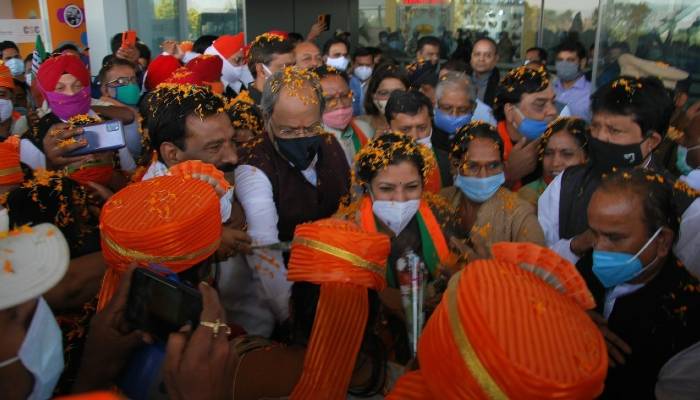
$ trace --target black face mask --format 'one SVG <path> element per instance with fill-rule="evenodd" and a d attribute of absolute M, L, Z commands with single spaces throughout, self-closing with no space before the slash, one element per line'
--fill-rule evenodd
<path fill-rule="evenodd" d="M 607 142 L 603 142 L 592 137 L 588 139 L 588 150 L 592 163 L 593 168 L 601 173 L 607 173 L 611 172 L 613 168 L 622 169 L 632 168 L 641 164 L 644 158 L 641 149 L 641 143 L 626 145 L 621 145 Z"/>
<path fill-rule="evenodd" d="M 236 166 L 235 164 L 228 163 L 225 163 L 215 166 L 221 171 L 225 173 L 232 172 L 235 170 Z"/>
<path fill-rule="evenodd" d="M 314 136 L 289 139 L 284 139 L 277 137 L 275 139 L 278 148 L 281 154 L 299 170 L 306 170 L 317 154 L 321 143 L 322 138 L 319 134 Z"/>

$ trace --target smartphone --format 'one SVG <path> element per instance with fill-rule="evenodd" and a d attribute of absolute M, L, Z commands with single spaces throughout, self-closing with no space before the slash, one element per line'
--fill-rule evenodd
<path fill-rule="evenodd" d="M 68 156 L 78 156 L 90 154 L 117 150 L 126 146 L 123 126 L 120 120 L 111 120 L 99 124 L 84 126 L 82 134 L 74 136 L 76 140 L 87 139 L 87 145 L 78 149 L 76 149 L 66 154 Z"/>
<path fill-rule="evenodd" d="M 136 31 L 132 30 L 127 30 L 122 33 L 122 43 L 121 47 L 124 48 L 131 47 L 135 46 L 136 42 L 137 34 L 136 36 Z"/>
<path fill-rule="evenodd" d="M 201 295 L 197 290 L 182 283 L 174 282 L 147 268 L 137 268 L 133 273 L 125 315 L 126 319 L 134 329 L 139 329 L 148 332 L 165 341 L 170 333 L 178 331 L 181 327 L 187 324 L 192 324 L 193 329 L 197 327 L 202 309 L 202 300 Z"/>
<path fill-rule="evenodd" d="M 331 19 L 331 15 L 329 14 L 320 14 L 318 17 L 318 21 L 321 23 L 325 24 L 325 28 L 324 31 L 326 31 L 330 30 Z"/>

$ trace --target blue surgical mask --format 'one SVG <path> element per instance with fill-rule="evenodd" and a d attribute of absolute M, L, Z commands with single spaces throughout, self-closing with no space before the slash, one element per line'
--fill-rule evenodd
<path fill-rule="evenodd" d="M 696 169 L 687 164 L 687 152 L 695 150 L 700 149 L 700 145 L 693 146 L 689 148 L 678 145 L 677 150 L 676 167 L 682 175 L 686 175 L 690 174 L 690 172 Z"/>
<path fill-rule="evenodd" d="M 438 108 L 435 108 L 435 112 L 434 121 L 436 126 L 447 133 L 450 138 L 454 136 L 459 128 L 470 123 L 472 118 L 472 113 L 456 116 L 451 115 L 443 111 Z"/>
<path fill-rule="evenodd" d="M 644 269 L 639 256 L 653 241 L 660 233 L 663 228 L 659 228 L 637 253 L 633 255 L 628 253 L 620 252 L 614 252 L 594 250 L 592 255 L 593 259 L 593 264 L 592 268 L 593 272 L 603 285 L 604 287 L 609 288 L 625 283 L 637 277 L 642 273 Z M 656 258 L 645 267 L 648 268 L 656 262 Z"/>
<path fill-rule="evenodd" d="M 543 120 L 537 120 L 525 117 L 521 111 L 517 108 L 515 108 L 522 118 L 522 120 L 517 128 L 519 132 L 529 140 L 535 140 L 542 136 L 548 126 L 548 122 Z"/>
<path fill-rule="evenodd" d="M 24 63 L 21 59 L 17 58 L 11 58 L 5 62 L 5 64 L 10 70 L 13 77 L 18 77 L 25 73 L 25 68 Z"/>
<path fill-rule="evenodd" d="M 469 177 L 461 175 L 457 175 L 454 180 L 454 184 L 471 200 L 477 203 L 483 203 L 492 197 L 505 182 L 505 176 L 503 172 L 498 174 L 483 178 L 473 177 Z"/>

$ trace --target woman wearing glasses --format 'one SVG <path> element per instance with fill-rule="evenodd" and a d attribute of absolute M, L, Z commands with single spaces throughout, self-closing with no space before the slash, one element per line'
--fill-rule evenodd
<path fill-rule="evenodd" d="M 464 240 L 462 250 L 469 255 L 470 259 L 490 257 L 491 244 L 502 241 L 511 242 L 531 242 L 544 246 L 544 234 L 538 222 L 534 207 L 503 186 L 505 182 L 503 154 L 503 141 L 494 127 L 481 121 L 475 121 L 458 130 L 451 143 L 450 160 L 454 175 L 454 186 L 443 189 L 441 193 L 458 212 L 459 237 Z"/>
<path fill-rule="evenodd" d="M 358 124 L 370 138 L 380 134 L 389 129 L 389 124 L 385 117 L 385 109 L 389 98 L 392 92 L 398 90 L 406 91 L 409 87 L 409 82 L 405 73 L 401 67 L 393 64 L 385 64 L 379 66 L 375 69 L 367 87 L 367 92 L 365 96 L 364 106 L 366 114 L 357 118 Z"/>

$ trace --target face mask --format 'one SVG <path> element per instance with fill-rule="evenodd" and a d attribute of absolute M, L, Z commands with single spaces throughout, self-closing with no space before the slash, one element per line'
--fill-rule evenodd
<path fill-rule="evenodd" d="M 10 118 L 12 114 L 13 108 L 13 104 L 11 100 L 7 99 L 0 99 L 0 122 L 3 122 Z"/>
<path fill-rule="evenodd" d="M 432 136 L 432 132 L 427 136 L 423 138 L 417 139 L 416 138 L 416 142 L 421 145 L 425 146 L 430 149 L 432 149 L 432 142 L 431 140 Z"/>
<path fill-rule="evenodd" d="M 450 138 L 454 136 L 459 128 L 470 123 L 472 118 L 472 113 L 456 116 L 451 115 L 444 112 L 438 108 L 435 108 L 435 114 L 434 121 L 436 126 L 447 133 L 450 137 Z"/>
<path fill-rule="evenodd" d="M 115 97 L 117 100 L 127 105 L 133 106 L 137 105 L 140 97 L 140 90 L 139 86 L 135 83 L 131 83 L 126 85 L 117 87 L 115 89 L 116 92 Z"/>
<path fill-rule="evenodd" d="M 519 132 L 529 140 L 535 140 L 539 138 L 545 131 L 547 129 L 548 121 L 531 119 L 524 116 L 522 112 L 517 108 L 515 108 L 522 118 L 520 123 L 517 128 Z"/>
<path fill-rule="evenodd" d="M 265 74 L 265 78 L 267 78 L 271 76 L 272 74 L 271 70 L 264 64 L 261 64 Z"/>
<path fill-rule="evenodd" d="M 36 400 L 42 400 L 52 398 L 52 394 L 64 367 L 63 349 L 61 332 L 53 314 L 44 299 L 40 297 L 32 320 L 17 357 L 0 362 L 0 368 L 10 365 L 19 360 L 32 375 L 34 379 L 33 390 L 27 399 Z"/>
<path fill-rule="evenodd" d="M 412 219 L 418 210 L 420 204 L 420 200 L 411 200 L 402 202 L 375 200 L 372 207 L 374 214 L 397 236 L 399 235 Z"/>
<path fill-rule="evenodd" d="M 353 73 L 359 80 L 364 82 L 364 81 L 368 80 L 371 76 L 373 71 L 373 68 L 369 66 L 359 66 L 354 69 Z"/>
<path fill-rule="evenodd" d="M 607 142 L 603 142 L 592 137 L 588 139 L 589 152 L 593 168 L 604 173 L 610 172 L 614 168 L 631 168 L 643 163 L 643 158 L 641 148 L 641 143 L 626 145 L 621 145 Z"/>
<path fill-rule="evenodd" d="M 314 136 L 289 139 L 275 138 L 280 153 L 293 165 L 300 170 L 304 170 L 307 169 L 317 154 L 322 140 L 321 136 L 316 135 Z"/>
<path fill-rule="evenodd" d="M 492 197 L 505 182 L 505 176 L 503 172 L 498 174 L 484 178 L 470 177 L 459 175 L 456 176 L 454 182 L 457 187 L 471 200 L 477 203 L 483 203 Z"/>
<path fill-rule="evenodd" d="M 337 57 L 333 58 L 329 57 L 326 61 L 326 65 L 332 67 L 341 71 L 345 71 L 348 67 L 349 61 L 346 57 Z"/>
<path fill-rule="evenodd" d="M 374 104 L 380 112 L 380 116 L 381 114 L 383 116 L 385 113 L 386 103 L 387 105 L 388 100 L 373 100 Z"/>
<path fill-rule="evenodd" d="M 644 268 L 639 258 L 640 254 L 646 249 L 661 232 L 662 228 L 659 228 L 637 253 L 633 255 L 628 253 L 603 251 L 593 250 L 593 264 L 592 268 L 593 272 L 596 276 L 607 289 L 629 281 L 639 276 L 643 271 L 655 263 L 658 258 L 658 256 Z"/>
<path fill-rule="evenodd" d="M 232 65 L 229 61 L 225 60 L 222 70 L 222 78 L 228 83 L 234 83 L 240 80 L 243 72 L 243 68 L 247 66 L 243 65 L 239 66 Z M 270 74 L 269 69 L 265 71 Z"/>
<path fill-rule="evenodd" d="M 353 113 L 352 107 L 345 107 L 333 111 L 327 112 L 323 114 L 323 123 L 327 126 L 334 129 L 340 130 L 344 130 L 349 124 L 352 119 Z"/>
<path fill-rule="evenodd" d="M 677 148 L 677 154 L 676 165 L 678 170 L 680 171 L 682 175 L 686 175 L 690 174 L 690 172 L 696 169 L 687 164 L 687 152 L 695 150 L 700 149 L 700 145 L 693 146 L 689 148 L 684 147 L 679 145 Z"/>
<path fill-rule="evenodd" d="M 46 92 L 44 95 L 53 113 L 61 119 L 66 120 L 76 115 L 85 114 L 90 110 L 90 103 L 91 99 L 90 94 L 90 87 L 86 85 L 80 92 L 70 95 L 54 92 Z"/>
<path fill-rule="evenodd" d="M 16 77 L 21 76 L 25 71 L 24 62 L 18 58 L 13 58 L 6 61 L 5 64 L 10 70 L 13 76 Z"/>
<path fill-rule="evenodd" d="M 556 61 L 555 66 L 557 76 L 560 80 L 569 82 L 576 80 L 579 76 L 579 66 L 577 63 L 566 61 Z"/>

